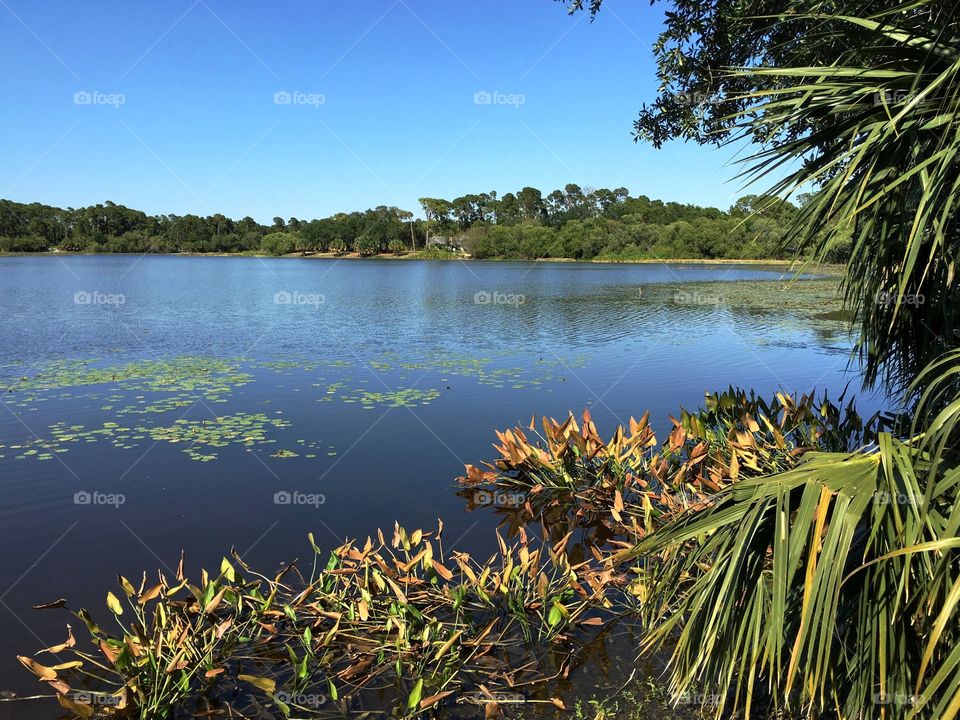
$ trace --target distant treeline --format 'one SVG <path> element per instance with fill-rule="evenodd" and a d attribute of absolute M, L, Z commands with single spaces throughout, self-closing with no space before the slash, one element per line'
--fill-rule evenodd
<path fill-rule="evenodd" d="M 422 198 L 420 202 L 425 219 L 415 219 L 413 212 L 386 206 L 314 220 L 274 218 L 272 225 L 263 225 L 249 217 L 236 221 L 223 215 L 151 215 L 110 202 L 75 210 L 0 200 L 0 252 L 40 252 L 57 249 L 74 252 L 135 253 L 262 253 L 278 255 L 302 252 L 357 253 L 368 256 L 384 252 L 400 254 L 427 249 L 440 254 L 449 250 L 464 251 L 477 258 L 653 259 L 658 258 L 778 259 L 792 256 L 792 251 L 782 243 L 784 231 L 798 209 L 789 202 L 763 203 L 755 196 L 742 197 L 728 211 L 630 196 L 626 188 L 587 190 L 571 184 L 546 196 L 530 187 L 500 196 L 494 192 L 451 199 Z M 843 248 L 837 249 L 835 260 L 845 261 Z"/>

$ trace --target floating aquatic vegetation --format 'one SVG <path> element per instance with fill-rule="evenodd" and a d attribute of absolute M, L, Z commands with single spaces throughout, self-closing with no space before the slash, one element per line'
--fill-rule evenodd
<path fill-rule="evenodd" d="M 239 362 L 207 357 L 181 357 L 168 360 L 145 360 L 117 366 L 100 367 L 92 360 L 61 360 L 45 365 L 31 375 L 25 374 L 9 383 L 9 388 L 17 392 L 31 390 L 50 390 L 88 385 L 117 384 L 129 389 L 152 390 L 173 389 L 192 390 L 198 389 L 206 390 L 211 386 L 225 386 L 228 381 L 232 384 L 241 384 L 253 380 L 249 374 L 236 373 Z"/>
<path fill-rule="evenodd" d="M 322 368 L 343 368 L 352 366 L 354 362 L 344 359 L 321 359 L 314 358 L 310 359 L 264 360 L 249 361 L 247 365 L 252 369 L 267 369 L 277 371 L 315 371 Z"/>
<path fill-rule="evenodd" d="M 99 428 L 89 429 L 83 425 L 76 424 L 67 426 L 66 422 L 58 422 L 48 427 L 52 437 L 46 439 L 42 438 L 33 440 L 30 444 L 54 453 L 66 453 L 70 444 L 93 443 L 106 440 L 116 447 L 130 450 L 138 445 L 138 441 L 146 438 L 139 429 L 133 429 L 114 422 L 104 422 Z"/>
<path fill-rule="evenodd" d="M 181 357 L 168 360 L 148 360 L 113 366 L 101 366 L 92 360 L 62 360 L 44 365 L 32 373 L 6 380 L 8 403 L 20 408 L 30 408 L 34 403 L 76 399 L 97 400 L 104 397 L 101 392 L 87 390 L 79 393 L 80 388 L 109 387 L 113 392 L 105 399 L 110 403 L 103 408 L 114 410 L 117 403 L 126 402 L 130 393 L 152 393 L 151 397 L 139 394 L 130 405 L 116 410 L 116 414 L 165 412 L 191 405 L 199 400 L 209 403 L 223 403 L 236 388 L 254 381 L 251 374 L 239 371 L 240 361 L 201 357 Z"/>
<path fill-rule="evenodd" d="M 324 395 L 318 400 L 322 402 L 333 402 L 336 398 L 337 394 L 346 387 L 346 383 L 341 381 L 327 384 L 328 385 L 314 384 L 313 387 L 318 388 L 324 388 Z"/>
<path fill-rule="evenodd" d="M 504 694 L 565 709 L 560 699 L 529 697 L 551 679 L 567 676 L 576 655 L 605 622 L 608 592 L 623 583 L 610 566 L 571 564 L 563 544 L 534 543 L 525 535 L 510 547 L 500 539 L 500 553 L 481 565 L 465 553 L 444 553 L 441 524 L 436 532 L 407 531 L 396 525 L 389 546 L 382 532 L 362 544 L 348 541 L 325 557 L 310 535 L 313 557 L 304 568 L 291 564 L 272 577 L 255 572 L 234 551 L 216 573 L 202 572 L 196 585 L 185 576 L 183 558 L 173 579 L 161 573 L 155 586 L 144 577 L 138 587 L 120 575 L 118 593 L 107 592 L 106 607 L 118 627 L 111 630 L 86 609 L 74 612 L 90 633 L 94 649 L 79 645 L 70 630 L 64 643 L 18 659 L 56 694 L 62 706 L 79 716 L 90 717 L 96 712 L 121 717 L 179 717 L 217 715 L 224 703 L 255 708 L 254 715 L 353 716 L 362 709 L 383 717 L 414 718 L 460 701 L 481 700 L 487 718 L 501 718 Z M 52 666 L 41 664 L 43 653 L 75 657 Z M 64 600 L 45 607 L 64 608 Z"/>
<path fill-rule="evenodd" d="M 368 361 L 375 374 L 390 374 L 389 389 L 381 390 L 375 376 L 356 381 L 343 371 L 355 363 L 341 359 L 274 360 L 222 359 L 194 356 L 107 365 L 97 360 L 60 360 L 26 373 L 20 363 L 4 366 L 18 375 L 10 381 L 7 404 L 20 409 L 36 409 L 40 403 L 63 402 L 68 414 L 72 403 L 92 404 L 107 416 L 101 424 L 75 426 L 64 420 L 50 426 L 50 437 L 28 439 L 16 445 L 0 446 L 0 458 L 49 460 L 77 445 L 106 441 L 119 449 L 133 449 L 147 440 L 153 442 L 185 442 L 188 458 L 208 462 L 218 458 L 215 449 L 238 441 L 235 437 L 242 429 L 254 429 L 262 415 L 247 413 L 237 389 L 255 382 L 269 372 L 303 379 L 304 385 L 290 384 L 289 392 L 320 390 L 318 401 L 356 405 L 368 410 L 380 407 L 411 408 L 430 404 L 441 397 L 440 382 L 449 389 L 454 377 L 466 378 L 481 385 L 518 390 L 541 387 L 551 380 L 562 379 L 562 367 L 580 367 L 586 361 L 581 357 L 566 361 L 541 358 L 524 366 L 509 365 L 510 351 L 506 351 L 496 358 L 437 352 L 421 360 L 390 351 Z M 215 420 L 180 420 L 172 425 L 153 422 L 152 416 L 187 413 L 198 402 L 208 409 L 214 404 L 232 404 Z M 306 459 L 336 456 L 335 447 L 314 443 L 301 448 Z M 415 374 L 417 382 L 429 375 L 435 387 L 404 386 L 403 381 Z M 270 422 L 274 428 L 287 428 L 290 424 Z M 251 442 L 273 443 L 274 439 L 259 438 Z M 319 380 L 311 375 L 320 372 L 330 376 Z M 260 407 L 272 401 L 260 399 Z M 251 426 L 242 428 L 236 424 L 245 422 Z"/>
<path fill-rule="evenodd" d="M 440 396 L 440 392 L 434 389 L 424 390 L 413 388 L 406 388 L 380 392 L 365 390 L 356 395 L 345 394 L 341 396 L 341 401 L 349 403 L 358 403 L 365 409 L 373 409 L 378 406 L 399 407 L 414 407 L 418 405 L 426 405 Z"/>
<path fill-rule="evenodd" d="M 503 388 L 520 389 L 539 386 L 552 381 L 563 380 L 565 370 L 585 367 L 586 357 L 581 355 L 571 358 L 540 358 L 522 365 L 505 366 L 500 364 L 507 361 L 515 353 L 503 352 L 500 358 L 488 357 L 474 357 L 462 354 L 443 353 L 438 351 L 425 358 L 416 360 L 401 360 L 396 353 L 386 353 L 369 363 L 372 369 L 382 373 L 401 370 L 401 378 L 407 378 L 412 371 L 422 375 L 428 373 L 439 374 L 441 382 L 448 383 L 451 377 L 471 378 L 481 385 Z"/>
<path fill-rule="evenodd" d="M 287 428 L 291 423 L 279 418 L 270 418 L 262 413 L 250 414 L 239 413 L 206 420 L 193 420 L 179 419 L 170 426 L 162 427 L 137 428 L 147 433 L 150 439 L 157 442 L 182 443 L 189 444 L 183 451 L 192 459 L 200 461 L 209 461 L 217 458 L 217 454 L 213 450 L 236 444 L 249 448 L 258 445 L 277 442 L 266 435 L 268 428 Z"/>
<path fill-rule="evenodd" d="M 835 278 L 790 281 L 789 276 L 781 281 L 711 281 L 695 283 L 672 283 L 645 287 L 641 296 L 643 302 L 651 304 L 669 304 L 673 312 L 686 308 L 692 313 L 702 314 L 711 310 L 722 310 L 736 315 L 762 317 L 774 316 L 791 325 L 809 325 L 810 320 L 841 322 L 845 320 L 841 312 L 843 299 L 838 292 L 839 284 Z"/>
<path fill-rule="evenodd" d="M 179 419 L 169 426 L 138 425 L 133 427 L 124 426 L 114 422 L 104 422 L 99 428 L 88 428 L 83 425 L 68 425 L 63 421 L 50 426 L 51 437 L 36 439 L 24 444 L 8 446 L 18 452 L 14 459 L 52 459 L 52 453 L 66 453 L 70 445 L 106 441 L 119 449 L 133 449 L 146 441 L 185 444 L 183 452 L 193 460 L 207 462 L 218 458 L 215 450 L 232 445 L 240 445 L 248 448 L 275 443 L 275 439 L 267 437 L 267 431 L 274 428 L 287 428 L 291 423 L 279 418 L 270 418 L 262 413 L 237 413 L 209 419 L 197 420 Z M 319 448 L 319 442 L 313 442 L 308 447 Z"/>

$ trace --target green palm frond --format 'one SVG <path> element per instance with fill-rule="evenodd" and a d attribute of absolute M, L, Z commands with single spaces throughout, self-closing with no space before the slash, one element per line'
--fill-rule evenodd
<path fill-rule="evenodd" d="M 960 577 L 957 498 L 960 471 L 930 476 L 930 457 L 884 433 L 875 451 L 849 454 L 811 454 L 799 468 L 772 477 L 744 480 L 719 495 L 710 509 L 694 513 L 643 542 L 635 552 L 659 557 L 645 593 L 652 600 L 642 611 L 653 628 L 646 643 L 651 647 L 673 646 L 671 690 L 680 697 L 704 685 L 748 713 L 767 704 L 813 715 L 835 709 L 840 717 L 874 716 L 947 718 L 949 702 L 957 700 L 960 658 L 953 657 L 960 635 L 957 607 Z"/>
<path fill-rule="evenodd" d="M 648 647 L 672 647 L 671 688 L 678 696 L 704 687 L 728 699 L 716 712 L 782 709 L 792 716 L 856 718 L 954 718 L 960 715 L 960 452 L 960 281 L 955 273 L 960 247 L 960 37 L 948 3 L 922 0 L 908 3 L 877 3 L 870 16 L 789 14 L 779 20 L 817 28 L 801 37 L 796 65 L 731 69 L 736 86 L 755 89 L 734 99 L 735 114 L 727 118 L 739 138 L 764 139 L 768 142 L 748 160 L 747 179 L 774 178 L 769 200 L 815 188 L 788 240 L 799 250 L 824 259 L 838 243 L 850 241 L 852 250 L 843 285 L 846 306 L 852 311 L 867 382 L 883 382 L 914 409 L 914 424 L 900 436 L 882 433 L 874 444 L 852 454 L 811 453 L 800 466 L 781 474 L 744 480 L 721 492 L 709 507 L 689 514 L 644 540 L 630 555 L 646 555 Z M 833 57 L 833 61 L 810 67 L 806 59 Z"/>

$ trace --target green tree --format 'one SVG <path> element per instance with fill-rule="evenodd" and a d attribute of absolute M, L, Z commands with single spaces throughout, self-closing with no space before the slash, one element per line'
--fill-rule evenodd
<path fill-rule="evenodd" d="M 381 251 L 381 244 L 379 240 L 371 234 L 366 233 L 357 238 L 354 244 L 354 249 L 362 256 L 369 256 L 377 254 Z"/>
<path fill-rule="evenodd" d="M 298 244 L 298 238 L 296 234 L 289 232 L 272 232 L 263 236 L 261 243 L 261 249 L 265 252 L 275 256 L 279 256 L 295 252 Z"/>

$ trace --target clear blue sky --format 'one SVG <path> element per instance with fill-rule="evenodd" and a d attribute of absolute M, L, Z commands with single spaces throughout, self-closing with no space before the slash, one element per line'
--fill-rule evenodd
<path fill-rule="evenodd" d="M 74 207 L 110 200 L 156 213 L 250 215 L 263 222 L 275 216 L 310 218 L 386 204 L 419 211 L 417 199 L 495 190 L 502 194 L 530 184 L 547 192 L 573 181 L 584 187 L 626 187 L 634 194 L 726 208 L 740 192 L 730 151 L 676 143 L 660 151 L 632 142 L 631 127 L 640 104 L 655 97 L 656 83 L 651 47 L 661 23 L 662 4 L 651 8 L 646 0 L 612 0 L 593 25 L 585 15 L 571 17 L 553 0 L 349 0 L 342 2 L 235 0 L 94 0 L 73 3 L 30 0 L 0 0 L 0 136 L 4 155 L 0 168 L 0 197 Z M 523 95 L 523 104 L 482 103 L 475 102 L 476 93 Z M 301 93 L 288 104 L 274 102 L 276 93 Z"/>

